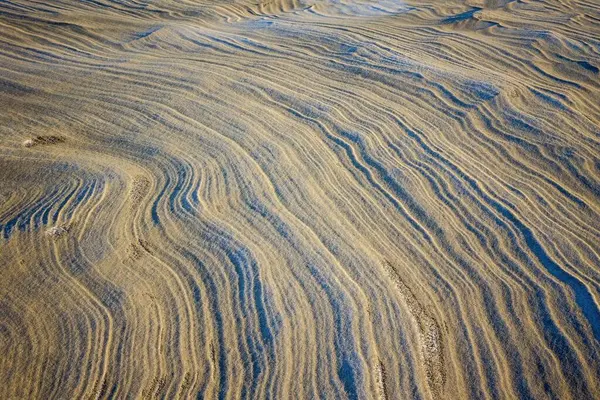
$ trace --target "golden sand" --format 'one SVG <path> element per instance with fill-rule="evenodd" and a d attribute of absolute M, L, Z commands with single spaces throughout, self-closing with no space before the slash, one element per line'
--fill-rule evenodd
<path fill-rule="evenodd" d="M 11 0 L 0 3 L 0 399 L 274 398 L 279 399 L 600 399 L 600 2 L 583 0 L 431 2 L 316 0 L 231 1 Z"/>

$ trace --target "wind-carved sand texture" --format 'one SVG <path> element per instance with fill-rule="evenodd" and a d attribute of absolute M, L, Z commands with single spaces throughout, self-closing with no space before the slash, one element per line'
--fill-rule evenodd
<path fill-rule="evenodd" d="M 8 0 L 0 4 L 0 399 L 241 399 L 600 399 L 600 4 L 596 1 L 385 1 L 310 0 L 238 1 Z"/>

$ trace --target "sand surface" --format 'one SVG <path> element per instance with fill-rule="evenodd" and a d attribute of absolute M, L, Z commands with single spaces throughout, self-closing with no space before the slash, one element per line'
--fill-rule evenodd
<path fill-rule="evenodd" d="M 0 2 L 0 399 L 238 399 L 599 399 L 600 391 L 600 4 L 597 0 L 381 1 L 312 0 L 235 1 L 115 0 L 10 0 Z"/>

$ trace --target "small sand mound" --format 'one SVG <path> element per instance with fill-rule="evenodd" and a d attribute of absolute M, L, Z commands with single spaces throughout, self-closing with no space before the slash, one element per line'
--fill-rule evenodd
<path fill-rule="evenodd" d="M 65 141 L 65 138 L 60 136 L 49 135 L 47 136 L 37 136 L 32 139 L 28 139 L 23 142 L 23 146 L 28 148 L 33 147 L 37 145 L 49 145 L 61 143 Z"/>
<path fill-rule="evenodd" d="M 57 226 L 56 227 L 48 228 L 50 229 L 46 230 L 46 234 L 51 237 L 56 238 L 61 237 L 65 235 L 69 232 L 69 227 Z"/>

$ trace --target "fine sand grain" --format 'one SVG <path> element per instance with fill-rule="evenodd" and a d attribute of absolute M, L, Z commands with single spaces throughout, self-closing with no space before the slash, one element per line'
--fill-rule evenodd
<path fill-rule="evenodd" d="M 0 7 L 0 399 L 450 399 L 600 399 L 600 3 L 595 0 L 502 1 L 296 0 L 251 1 L 7 0 Z"/>

